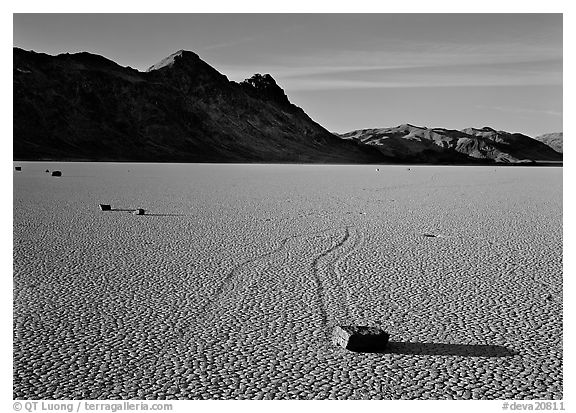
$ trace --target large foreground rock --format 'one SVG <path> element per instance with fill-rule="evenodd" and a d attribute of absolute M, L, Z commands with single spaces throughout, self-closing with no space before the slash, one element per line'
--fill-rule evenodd
<path fill-rule="evenodd" d="M 389 338 L 389 334 L 376 327 L 358 326 L 337 326 L 333 328 L 332 336 L 332 340 L 334 344 L 351 351 L 360 352 L 380 352 L 385 350 L 387 346 Z"/>

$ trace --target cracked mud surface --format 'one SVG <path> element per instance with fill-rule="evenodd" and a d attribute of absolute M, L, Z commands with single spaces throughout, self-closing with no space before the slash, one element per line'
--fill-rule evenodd
<path fill-rule="evenodd" d="M 29 399 L 196 399 L 205 398 L 468 399 L 562 399 L 562 168 L 422 167 L 381 166 L 377 173 L 373 166 L 60 164 L 25 163 L 22 171 L 14 174 L 14 397 Z M 330 330 L 335 324 L 379 326 L 391 334 L 388 353 L 355 354 L 330 344 Z M 54 178 L 44 173 L 46 168 L 63 170 L 62 178 Z M 125 211 L 144 208 L 147 215 L 137 216 Z M 99 211 L 99 203 L 112 204 L 113 211 Z"/>

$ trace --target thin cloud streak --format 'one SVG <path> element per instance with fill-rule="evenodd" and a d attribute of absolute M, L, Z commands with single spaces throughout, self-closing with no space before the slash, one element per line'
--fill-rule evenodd
<path fill-rule="evenodd" d="M 519 107 L 494 106 L 480 105 L 476 105 L 477 108 L 482 109 L 488 109 L 497 111 L 501 112 L 523 114 L 533 114 L 546 115 L 556 117 L 563 117 L 563 112 L 549 109 L 539 109 Z"/>
<path fill-rule="evenodd" d="M 490 66 L 471 66 L 451 66 L 428 68 L 376 68 L 372 67 L 310 68 L 289 69 L 268 67 L 259 73 L 269 73 L 276 79 L 277 83 L 289 93 L 294 91 L 337 90 L 362 89 L 406 88 L 427 87 L 459 87 L 470 86 L 474 87 L 489 86 L 539 86 L 544 85 L 557 86 L 562 84 L 562 76 L 561 69 L 557 67 L 515 66 L 510 67 Z M 242 70 L 237 69 L 224 71 L 234 80 L 239 81 L 254 74 L 246 69 Z"/>
<path fill-rule="evenodd" d="M 484 65 L 495 64 L 504 64 L 528 62 L 535 62 L 562 59 L 562 50 L 548 47 L 531 47 L 517 43 L 487 45 L 443 44 L 416 44 L 408 42 L 389 48 L 382 46 L 383 50 L 328 50 L 321 52 L 316 52 L 312 55 L 301 55 L 293 56 L 287 55 L 273 56 L 270 60 L 276 62 L 276 66 L 289 68 L 320 67 L 361 67 L 379 69 L 377 68 L 454 66 L 480 64 Z"/>
<path fill-rule="evenodd" d="M 259 71 L 252 71 L 248 68 L 242 69 L 236 68 L 223 71 L 232 79 L 240 81 L 251 76 L 255 73 L 270 73 L 280 85 L 290 90 L 315 90 L 363 88 L 414 87 L 439 86 L 477 86 L 562 85 L 562 74 L 560 69 L 503 68 L 495 66 L 487 68 L 471 65 L 467 66 L 424 67 L 420 68 L 412 67 L 347 67 L 331 68 L 327 67 L 303 68 L 288 68 L 266 67 Z"/>
<path fill-rule="evenodd" d="M 309 76 L 353 73 L 358 72 L 383 71 L 387 70 L 410 69 L 416 66 L 391 65 L 383 66 L 328 66 L 306 67 L 291 67 L 263 65 L 256 71 L 254 67 L 242 66 L 234 66 L 218 65 L 219 70 L 230 78 L 236 80 L 242 80 L 250 76 L 255 73 L 267 73 L 272 75 L 275 79 L 286 78 L 305 78 Z"/>
<path fill-rule="evenodd" d="M 385 64 L 377 64 L 369 63 L 352 65 L 332 64 L 325 62 L 321 64 L 308 64 L 304 61 L 298 65 L 294 65 L 294 59 L 290 65 L 266 64 L 256 66 L 236 65 L 217 65 L 222 72 L 234 79 L 243 79 L 255 73 L 269 73 L 274 77 L 304 77 L 316 75 L 329 75 L 343 73 L 386 71 L 391 71 L 403 69 L 437 69 L 444 68 L 449 69 L 460 68 L 467 71 L 472 67 L 493 67 L 516 64 L 532 65 L 536 66 L 547 63 L 556 64 L 561 69 L 562 59 L 542 58 L 537 60 L 521 59 L 493 62 L 480 59 L 467 61 L 460 59 L 459 61 L 438 59 L 434 61 L 427 60 L 415 61 L 407 61 Z"/>
<path fill-rule="evenodd" d="M 452 43 L 435 44 L 429 43 L 411 43 L 391 42 L 395 45 L 388 50 L 344 50 L 332 51 L 328 50 L 312 55 L 274 55 L 267 64 L 258 65 L 255 61 L 254 66 L 224 64 L 219 67 L 233 80 L 242 80 L 256 73 L 270 73 L 274 78 L 295 90 L 325 90 L 332 89 L 410 87 L 449 86 L 561 85 L 562 81 L 562 51 L 547 45 L 530 47 L 524 44 L 513 42 L 502 44 L 476 45 Z"/>
<path fill-rule="evenodd" d="M 471 79 L 467 80 L 463 79 L 459 81 L 447 79 L 431 79 L 423 81 L 385 82 L 344 80 L 294 79 L 287 79 L 279 85 L 289 91 L 308 91 L 331 90 L 360 89 L 412 88 L 464 87 L 519 86 L 554 86 L 560 84 L 554 79 L 542 79 L 538 81 L 534 81 L 529 79 Z"/>

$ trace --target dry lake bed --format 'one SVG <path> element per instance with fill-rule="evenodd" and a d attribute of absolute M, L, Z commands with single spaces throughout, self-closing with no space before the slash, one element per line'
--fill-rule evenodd
<path fill-rule="evenodd" d="M 562 167 L 473 167 L 55 163 L 17 162 L 23 170 L 14 172 L 14 319 L 14 398 L 32 399 L 562 399 Z M 332 345 L 330 333 L 334 325 L 377 326 L 391 334 L 387 352 L 357 353 Z M 111 204 L 112 211 L 100 211 L 99 204 Z M 61 178 L 45 171 L 62 170 Z M 144 216 L 130 213 L 143 207 Z"/>

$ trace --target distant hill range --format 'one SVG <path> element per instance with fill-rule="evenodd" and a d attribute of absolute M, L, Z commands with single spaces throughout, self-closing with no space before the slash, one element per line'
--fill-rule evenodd
<path fill-rule="evenodd" d="M 556 133 L 551 133 L 540 135 L 534 138 L 535 139 L 544 143 L 553 148 L 556 152 L 563 153 L 563 132 L 558 132 Z"/>
<path fill-rule="evenodd" d="M 54 56 L 13 48 L 13 142 L 15 160 L 59 160 L 169 162 L 403 163 L 504 163 L 557 162 L 562 160 L 562 155 L 541 142 L 524 135 L 497 131 L 489 128 L 464 130 L 430 129 L 407 125 L 385 129 L 366 129 L 336 136 L 315 122 L 300 108 L 292 104 L 284 92 L 270 75 L 256 75 L 240 83 L 231 81 L 190 51 L 178 51 L 143 72 L 121 66 L 101 56 L 88 53 L 65 54 Z"/>
<path fill-rule="evenodd" d="M 420 127 L 408 124 L 404 124 L 393 128 L 363 129 L 337 135 L 342 138 L 378 148 L 385 157 L 405 162 L 448 163 L 480 163 L 493 162 L 506 164 L 529 163 L 539 162 L 546 163 L 562 161 L 562 154 L 541 142 L 522 134 L 499 131 L 486 127 L 480 129 L 470 128 L 459 130 Z"/>

